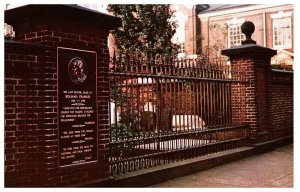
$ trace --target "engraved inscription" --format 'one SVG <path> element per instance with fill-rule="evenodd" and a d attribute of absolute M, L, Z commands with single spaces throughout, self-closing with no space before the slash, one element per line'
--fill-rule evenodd
<path fill-rule="evenodd" d="M 58 51 L 58 105 L 59 135 L 59 165 L 60 167 L 93 162 L 97 161 L 97 113 L 96 100 L 97 96 L 96 83 L 96 53 L 70 49 L 60 48 Z"/>

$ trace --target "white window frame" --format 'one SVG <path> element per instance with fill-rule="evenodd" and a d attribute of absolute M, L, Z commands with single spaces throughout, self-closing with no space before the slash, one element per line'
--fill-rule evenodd
<path fill-rule="evenodd" d="M 183 42 L 181 43 L 179 43 L 178 56 L 178 58 L 184 58 L 185 56 L 185 43 Z"/>
<path fill-rule="evenodd" d="M 179 46 L 180 46 L 179 49 L 179 53 L 185 53 L 185 43 L 183 42 L 184 43 L 180 43 Z"/>
<path fill-rule="evenodd" d="M 233 19 L 226 22 L 226 23 L 228 26 L 228 48 L 230 48 L 240 45 L 243 40 L 245 40 L 245 35 L 242 33 L 240 28 L 241 26 L 245 21 L 245 19 L 244 18 L 236 19 L 238 18 L 233 18 Z M 231 42 L 232 38 L 231 40 L 232 37 L 230 33 L 231 33 L 231 30 L 233 27 L 236 28 L 238 27 L 239 33 L 236 35 L 238 39 L 240 37 L 242 38 L 235 40 L 238 41 L 240 42 L 238 43 L 232 44 Z"/>
<path fill-rule="evenodd" d="M 273 49 L 287 49 L 292 48 L 292 43 L 293 39 L 292 34 L 292 20 L 291 15 L 292 17 L 292 12 L 287 12 L 279 11 L 278 13 L 274 14 L 271 15 L 272 23 L 272 39 Z M 281 40 L 282 42 L 286 42 L 286 44 L 278 45 L 276 45 L 275 35 L 276 25 L 274 25 L 278 22 L 279 24 L 281 19 L 281 21 L 286 20 L 289 24 L 290 28 L 285 28 L 287 29 L 281 28 L 279 30 L 282 38 Z M 283 39 L 288 36 L 290 36 L 290 39 Z"/>

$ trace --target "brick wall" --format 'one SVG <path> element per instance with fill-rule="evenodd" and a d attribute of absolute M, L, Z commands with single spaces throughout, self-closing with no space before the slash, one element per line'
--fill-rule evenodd
<path fill-rule="evenodd" d="M 229 56 L 233 70 L 240 71 L 244 72 L 244 77 L 247 82 L 245 87 L 246 91 L 245 97 L 246 117 L 246 122 L 249 124 L 252 143 L 262 142 L 268 140 L 270 128 L 269 125 L 268 106 L 268 83 L 270 67 L 270 58 L 277 53 L 274 50 L 259 46 L 255 44 L 246 44 L 230 49 L 222 50 L 222 54 Z M 235 116 L 234 109 L 233 111 L 233 117 Z M 233 90 L 233 96 L 235 93 Z"/>
<path fill-rule="evenodd" d="M 112 24 L 105 25 L 101 15 L 99 21 L 91 19 L 94 13 L 85 12 L 81 15 L 82 10 L 69 6 L 46 5 L 42 7 L 29 5 L 19 8 L 23 10 L 10 10 L 6 15 L 6 22 L 12 24 L 16 32 L 15 43 L 5 43 L 5 169 L 5 187 L 13 186 L 17 187 L 26 186 L 42 187 L 77 186 L 98 179 L 109 178 L 109 164 L 108 160 L 109 146 L 109 120 L 108 112 L 109 92 L 108 69 L 109 55 L 107 47 L 107 40 L 108 32 Z M 57 47 L 63 47 L 93 51 L 97 52 L 97 86 L 98 96 L 97 100 L 98 114 L 98 159 L 97 163 L 77 165 L 62 168 L 58 167 L 58 131 L 57 70 Z M 17 14 L 27 14 L 31 11 L 26 22 Z M 90 23 L 86 17 L 94 21 Z M 104 25 L 99 27 L 99 23 Z M 71 18 L 77 16 L 77 19 Z"/>
<path fill-rule="evenodd" d="M 38 185 L 42 185 L 44 177 L 40 174 L 44 172 L 43 160 L 44 158 L 43 150 L 44 150 L 43 142 L 45 131 L 40 125 L 48 121 L 44 115 L 47 111 L 47 109 L 43 107 L 44 101 L 42 86 L 43 82 L 42 73 L 43 64 L 41 55 L 43 52 L 42 46 L 34 46 L 20 43 L 6 42 L 5 45 L 5 182 L 7 186 L 30 186 L 33 180 Z"/>
<path fill-rule="evenodd" d="M 246 105 L 246 122 L 249 123 L 251 135 L 252 143 L 256 143 L 263 142 L 277 138 L 282 138 L 288 136 L 293 136 L 293 72 L 282 71 L 271 69 L 270 64 L 270 58 L 277 53 L 276 51 L 271 49 L 252 44 L 246 44 L 230 49 L 222 50 L 222 54 L 230 57 L 231 63 L 233 70 L 238 70 L 244 72 L 245 78 L 247 82 L 246 87 L 245 103 Z M 234 118 L 236 115 L 234 109 L 235 101 L 233 96 L 233 116 Z M 233 90 L 233 95 L 235 95 L 235 91 Z"/>
<path fill-rule="evenodd" d="M 249 84 L 246 85 L 245 88 L 241 85 L 236 85 L 232 87 L 233 101 L 232 100 L 233 106 L 233 121 L 238 123 L 239 122 L 245 122 L 249 123 L 251 135 L 253 138 L 256 135 L 258 127 L 257 122 L 258 122 L 258 118 L 256 102 L 257 86 L 255 72 L 255 63 L 252 56 L 242 56 L 242 53 L 240 57 L 236 57 L 232 59 L 232 69 L 235 71 L 241 71 L 245 77 Z M 241 99 L 240 90 L 239 92 L 240 87 L 245 89 L 245 99 Z M 237 107 L 237 110 L 234 106 L 236 105 L 241 106 L 245 106 L 245 111 L 240 111 L 241 107 Z"/>
<path fill-rule="evenodd" d="M 269 95 L 268 99 L 269 105 L 269 113 L 270 125 L 272 133 L 272 138 L 276 138 L 280 137 L 289 136 L 293 134 L 293 72 L 276 70 L 272 70 L 270 73 L 269 86 Z"/>

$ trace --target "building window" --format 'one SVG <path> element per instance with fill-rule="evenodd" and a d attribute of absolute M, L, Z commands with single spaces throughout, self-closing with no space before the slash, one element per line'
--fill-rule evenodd
<path fill-rule="evenodd" d="M 245 40 L 245 36 L 242 32 L 241 30 L 241 26 L 244 22 L 244 19 L 239 19 L 235 18 L 231 20 L 226 22 L 228 26 L 228 46 L 229 48 L 234 47 L 242 44 L 240 43 Z"/>
<path fill-rule="evenodd" d="M 180 43 L 179 45 L 178 54 L 178 58 L 184 58 L 185 56 L 185 44 L 184 43 Z"/>
<path fill-rule="evenodd" d="M 287 49 L 292 47 L 292 35 L 291 16 L 292 12 L 287 12 L 285 13 L 281 11 L 276 14 L 271 15 L 271 17 L 273 20 L 273 48 L 278 49 Z"/>

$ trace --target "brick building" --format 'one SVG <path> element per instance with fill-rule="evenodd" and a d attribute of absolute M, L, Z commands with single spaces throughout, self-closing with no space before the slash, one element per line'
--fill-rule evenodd
<path fill-rule="evenodd" d="M 257 44 L 263 46 L 277 50 L 277 55 L 273 57 L 271 63 L 274 64 L 283 64 L 289 67 L 293 66 L 294 49 L 294 45 L 293 41 L 294 37 L 294 20 L 293 5 L 289 4 L 281 5 L 269 5 L 241 4 L 210 4 L 207 10 L 201 11 L 198 15 L 200 26 L 199 30 L 203 40 L 200 46 L 203 51 L 207 47 L 215 47 L 217 51 L 223 49 L 234 47 L 241 44 L 245 37 L 244 36 L 241 31 L 241 26 L 244 21 L 252 21 L 255 25 L 255 31 L 251 38 L 255 39 Z M 193 53 L 192 50 L 185 50 L 189 53 Z"/>
<path fill-rule="evenodd" d="M 201 5 L 179 4 L 174 4 L 170 6 L 172 7 L 171 8 L 174 12 L 174 18 L 177 23 L 177 29 L 175 34 L 173 38 L 173 42 L 180 45 L 180 47 L 178 51 L 178 57 L 189 57 L 193 58 L 196 54 L 198 54 L 200 50 L 196 48 L 200 46 L 200 41 L 198 37 L 200 33 L 199 28 L 200 30 L 200 24 L 198 21 L 197 14 L 201 11 L 205 10 L 209 6 L 207 5 Z"/>

